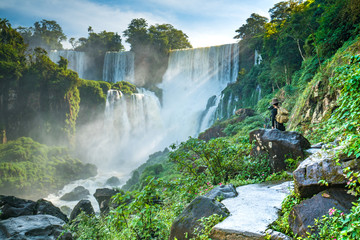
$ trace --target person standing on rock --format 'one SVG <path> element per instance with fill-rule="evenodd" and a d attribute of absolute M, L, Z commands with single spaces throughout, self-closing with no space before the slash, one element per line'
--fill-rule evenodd
<path fill-rule="evenodd" d="M 282 120 L 278 120 L 282 118 L 280 118 L 280 114 L 285 114 L 283 113 L 284 109 L 286 112 L 286 116 L 288 113 L 286 109 L 280 108 L 278 99 L 274 98 L 273 100 L 272 98 L 271 106 L 272 104 L 273 108 L 271 111 L 271 117 L 272 129 L 277 129 L 283 131 L 285 131 L 285 128 L 284 123 L 288 121 L 288 116 L 287 118 L 284 122 L 283 118 Z M 283 117 L 282 115 L 281 117 Z"/>

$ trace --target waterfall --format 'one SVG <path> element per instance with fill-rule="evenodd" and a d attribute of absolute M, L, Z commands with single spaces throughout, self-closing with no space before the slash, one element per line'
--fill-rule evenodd
<path fill-rule="evenodd" d="M 103 73 L 103 80 L 109 82 L 127 81 L 131 83 L 134 83 L 134 53 L 132 52 L 129 51 L 125 52 L 107 52 L 105 56 L 104 62 Z"/>
<path fill-rule="evenodd" d="M 106 156 L 110 165 L 115 163 L 119 166 L 131 168 L 135 165 L 140 163 L 152 153 L 160 141 L 159 136 L 162 130 L 162 120 L 160 117 L 160 102 L 153 92 L 143 89 L 138 89 L 139 93 L 136 93 L 130 96 L 126 96 L 117 90 L 109 90 L 107 94 L 105 113 L 104 130 L 105 132 L 103 141 L 100 147 L 101 151 L 99 155 Z"/>
<path fill-rule="evenodd" d="M 50 60 L 56 63 L 60 60 L 60 56 L 61 56 L 68 60 L 68 68 L 72 70 L 77 72 L 80 78 L 84 78 L 86 69 L 87 69 L 87 57 L 85 52 L 81 52 L 69 50 L 54 50 L 49 53 L 49 56 Z"/>
<path fill-rule="evenodd" d="M 260 53 L 256 50 L 255 49 L 254 64 L 255 65 L 260 65 L 262 61 L 262 57 Z"/>
<path fill-rule="evenodd" d="M 255 92 L 256 94 L 257 92 L 257 100 L 256 98 L 257 101 L 256 102 L 260 101 L 262 97 L 261 96 L 261 89 L 260 85 L 257 85 Z"/>
<path fill-rule="evenodd" d="M 185 140 L 190 136 L 196 136 L 201 131 L 209 127 L 214 122 L 213 115 L 215 105 L 206 110 L 208 99 L 214 96 L 220 97 L 221 91 L 230 83 L 235 82 L 239 71 L 239 49 L 238 44 L 229 44 L 227 45 L 217 46 L 205 48 L 190 49 L 171 51 L 169 58 L 168 69 L 164 75 L 162 84 L 158 85 L 163 89 L 163 101 L 162 116 L 167 130 L 170 137 L 169 142 L 181 141 Z M 219 104 L 217 100 L 215 104 Z"/>

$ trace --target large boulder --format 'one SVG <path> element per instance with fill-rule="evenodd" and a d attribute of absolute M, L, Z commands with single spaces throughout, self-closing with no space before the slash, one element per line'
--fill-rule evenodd
<path fill-rule="evenodd" d="M 12 196 L 4 196 L 0 195 L 0 209 L 2 213 L 0 216 L 0 219 L 5 219 L 22 216 L 27 215 L 34 215 L 36 211 L 35 209 L 36 207 L 36 202 L 29 200 L 22 199 Z"/>
<path fill-rule="evenodd" d="M 55 206 L 49 201 L 42 199 L 41 199 L 36 202 L 36 215 L 49 215 L 54 216 L 66 222 L 68 222 L 68 218 L 67 217 L 59 208 Z"/>
<path fill-rule="evenodd" d="M 2 212 L 0 219 L 7 219 L 21 216 L 32 215 L 51 215 L 59 218 L 66 222 L 69 220 L 66 215 L 62 213 L 60 209 L 52 204 L 51 202 L 41 199 L 36 202 L 29 200 L 20 199 L 13 196 L 0 196 L 0 209 Z"/>
<path fill-rule="evenodd" d="M 308 226 L 314 226 L 314 219 L 318 219 L 325 215 L 329 214 L 329 209 L 334 207 L 339 210 L 343 211 L 344 213 L 348 213 L 352 206 L 352 202 L 356 202 L 357 198 L 347 193 L 345 189 L 339 188 L 333 188 L 324 191 L 320 193 L 309 199 L 305 200 L 299 204 L 293 207 L 290 213 L 289 218 L 289 225 L 294 233 L 299 235 L 297 236 L 306 236 L 306 232 L 310 232 L 311 231 Z"/>
<path fill-rule="evenodd" d="M 186 232 L 188 237 L 189 238 L 194 237 L 193 233 L 195 228 L 201 227 L 198 220 L 204 217 L 208 217 L 214 214 L 217 214 L 224 217 L 228 216 L 229 212 L 223 204 L 203 196 L 199 196 L 192 201 L 180 215 L 176 218 L 171 227 L 170 239 L 172 240 L 176 238 L 180 240 L 181 239 L 185 239 Z"/>
<path fill-rule="evenodd" d="M 326 150 L 324 149 L 312 155 L 302 162 L 298 167 L 293 173 L 295 186 L 295 191 L 300 194 L 300 197 L 310 197 L 315 194 L 319 193 L 321 191 L 331 187 L 344 187 L 348 181 L 345 177 L 343 171 L 344 168 L 349 167 L 357 171 L 360 165 L 360 160 L 352 159 L 343 154 L 337 154 L 342 151 L 343 147 L 337 147 L 337 148 Z M 325 180 L 328 184 L 328 186 L 319 183 L 320 180 Z M 339 164 L 336 163 L 336 159 L 339 159 Z"/>
<path fill-rule="evenodd" d="M 60 200 L 67 201 L 76 201 L 81 200 L 88 197 L 90 194 L 90 192 L 82 186 L 79 186 L 75 188 L 70 192 L 65 194 L 60 198 Z"/>
<path fill-rule="evenodd" d="M 95 212 L 92 206 L 90 201 L 88 200 L 83 200 L 79 201 L 77 205 L 76 205 L 71 213 L 70 217 L 70 221 L 74 220 L 81 212 L 83 212 L 88 215 L 95 215 Z"/>
<path fill-rule="evenodd" d="M 57 239 L 63 230 L 64 221 L 56 217 L 49 215 L 32 215 L 30 216 L 21 216 L 12 218 L 5 220 L 0 221 L 0 239 L 23 240 L 23 239 L 32 240 L 48 240 Z"/>
<path fill-rule="evenodd" d="M 96 189 L 96 191 L 93 195 L 99 204 L 99 206 L 101 214 L 106 214 L 109 212 L 110 208 L 110 207 L 114 207 L 116 206 L 111 203 L 111 197 L 112 197 L 118 193 L 120 192 L 112 189 L 104 188 L 100 188 L 102 189 Z"/>
<path fill-rule="evenodd" d="M 281 131 L 276 129 L 260 129 L 250 132 L 250 142 L 255 141 L 256 146 L 254 148 L 252 152 L 253 155 L 259 155 L 265 153 L 269 154 L 270 161 L 270 165 L 273 171 L 278 172 L 286 169 L 285 160 L 289 158 L 297 159 L 298 158 L 305 158 L 304 150 L 310 148 L 310 142 L 300 134 L 296 132 Z"/>
<path fill-rule="evenodd" d="M 233 198 L 237 196 L 238 194 L 235 187 L 234 188 L 233 184 L 228 184 L 230 185 L 224 185 L 218 186 L 214 188 L 210 191 L 204 195 L 204 196 L 213 200 L 216 200 L 216 198 L 226 199 L 227 198 Z"/>

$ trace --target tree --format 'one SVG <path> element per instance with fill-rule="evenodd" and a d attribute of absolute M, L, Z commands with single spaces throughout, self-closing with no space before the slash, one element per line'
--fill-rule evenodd
<path fill-rule="evenodd" d="M 126 30 L 123 33 L 126 38 L 126 42 L 130 44 L 131 46 L 131 50 L 135 52 L 139 49 L 143 48 L 144 46 L 149 44 L 150 42 L 150 37 L 147 29 L 148 25 L 145 19 L 141 18 L 137 19 L 133 19 Z"/>
<path fill-rule="evenodd" d="M 135 64 L 137 67 L 137 72 L 135 73 L 136 79 L 138 85 L 143 85 L 146 83 L 152 84 L 161 81 L 163 75 L 167 66 L 167 56 L 170 50 L 174 49 L 187 48 L 192 47 L 188 40 L 188 36 L 180 30 L 176 29 L 171 24 L 158 24 L 148 27 L 148 24 L 144 18 L 140 18 L 138 19 L 133 19 L 126 30 L 123 32 L 127 42 L 131 44 L 131 49 L 135 54 Z"/>
<path fill-rule="evenodd" d="M 22 37 L 17 31 L 12 28 L 9 22 L 5 19 L 0 19 L 0 95 L 6 93 L 9 87 L 16 87 L 17 80 L 21 77 L 23 69 L 25 68 L 25 54 L 26 46 Z"/>
<path fill-rule="evenodd" d="M 264 33 L 265 29 L 265 25 L 268 21 L 268 19 L 255 13 L 254 13 L 246 20 L 246 24 L 243 24 L 240 28 L 235 31 L 239 34 L 234 37 L 236 39 L 248 39 Z"/>
<path fill-rule="evenodd" d="M 268 19 L 255 13 L 254 13 L 246 20 L 246 24 L 243 24 L 240 28 L 235 31 L 239 34 L 234 37 L 234 39 L 239 39 L 244 41 L 251 46 L 251 48 L 259 50 L 262 46 L 262 41 L 265 31 L 265 25 L 268 21 Z"/>
<path fill-rule="evenodd" d="M 25 42 L 30 46 L 28 47 L 34 49 L 38 47 L 44 48 L 47 51 L 54 50 L 58 50 L 63 48 L 61 42 L 66 40 L 66 37 L 62 30 L 61 26 L 54 21 L 51 21 L 43 19 L 42 21 L 34 23 L 34 27 L 30 27 L 28 28 L 24 27 L 20 27 L 17 29 L 24 38 Z"/>
<path fill-rule="evenodd" d="M 76 42 L 75 39 L 71 39 L 72 44 L 75 48 L 74 49 L 78 51 L 86 52 L 90 56 L 91 62 L 88 64 L 90 65 L 87 72 L 88 75 L 84 78 L 93 79 L 102 79 L 102 67 L 104 64 L 104 57 L 107 51 L 123 51 L 124 49 L 120 35 L 116 32 L 110 32 L 104 31 L 97 33 L 94 32 L 91 26 L 89 26 L 88 31 L 88 38 L 83 37 L 78 39 Z"/>

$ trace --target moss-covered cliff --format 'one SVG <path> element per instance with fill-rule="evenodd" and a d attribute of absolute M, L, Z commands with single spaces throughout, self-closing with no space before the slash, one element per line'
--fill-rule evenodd
<path fill-rule="evenodd" d="M 13 195 L 26 198 L 37 199 L 46 196 L 56 190 L 60 189 L 65 185 L 75 180 L 88 178 L 96 175 L 97 170 L 95 166 L 90 164 L 84 164 L 79 160 L 72 157 L 66 148 L 58 147 L 49 147 L 34 141 L 31 138 L 23 137 L 14 141 L 10 141 L 5 144 L 0 144 L 0 192 L 4 195 Z"/>

